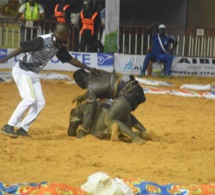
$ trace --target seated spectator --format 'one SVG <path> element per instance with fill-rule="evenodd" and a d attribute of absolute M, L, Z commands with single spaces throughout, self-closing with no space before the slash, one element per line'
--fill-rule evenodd
<path fill-rule="evenodd" d="M 171 37 L 166 35 L 166 26 L 163 24 L 162 24 L 158 26 L 158 32 L 151 32 L 151 31 L 153 27 L 152 26 L 149 30 L 149 33 L 152 34 L 152 45 L 151 49 L 146 55 L 143 63 L 143 67 L 141 71 L 139 76 L 144 76 L 148 66 L 150 60 L 154 60 L 167 63 L 166 64 L 166 77 L 168 78 L 170 77 L 171 69 L 173 58 L 173 52 L 175 49 L 178 43 L 175 39 Z M 173 44 L 172 48 L 170 48 L 170 45 Z"/>

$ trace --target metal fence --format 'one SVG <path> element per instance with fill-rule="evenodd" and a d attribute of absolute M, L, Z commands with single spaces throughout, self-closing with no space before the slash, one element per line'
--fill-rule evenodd
<path fill-rule="evenodd" d="M 195 57 L 208 57 L 215 58 L 215 29 L 206 29 L 188 28 L 172 27 L 168 27 L 167 30 L 167 34 L 177 39 L 178 43 L 179 43 L 174 55 L 178 56 Z M 147 26 L 135 25 L 120 25 L 119 40 L 119 53 L 128 54 L 144 55 L 151 44 L 151 39 L 146 30 Z M 20 22 L 10 19 L 0 18 L 0 48 L 15 48 L 19 46 L 20 40 Z M 79 51 L 79 31 L 77 28 L 73 28 L 71 32 L 69 43 L 69 50 L 74 51 Z M 52 32 L 56 24 L 56 21 L 48 21 L 41 23 L 38 30 L 40 34 L 44 34 Z M 101 32 L 100 34 L 99 32 L 98 39 L 100 39 Z"/>
<path fill-rule="evenodd" d="M 176 56 L 199 57 L 215 57 L 215 29 L 207 29 L 185 28 L 175 27 L 167 28 L 167 34 L 175 38 L 179 43 L 176 49 L 175 54 Z M 120 53 L 131 54 L 145 54 L 147 50 L 151 44 L 151 37 L 147 34 L 146 27 L 142 26 L 132 26 L 120 25 Z"/>

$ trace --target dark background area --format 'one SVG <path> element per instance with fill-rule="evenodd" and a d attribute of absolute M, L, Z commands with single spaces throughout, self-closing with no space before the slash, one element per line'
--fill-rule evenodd
<path fill-rule="evenodd" d="M 121 24 L 151 25 L 155 23 L 164 23 L 169 26 L 186 27 L 195 27 L 200 26 L 204 28 L 215 28 L 215 10 L 214 12 L 215 4 L 215 0 L 120 0 L 120 20 Z M 60 2 L 60 0 L 36 0 L 40 3 L 44 5 L 46 13 L 47 18 L 49 19 L 53 12 L 56 3 Z M 83 1 L 81 0 L 66 0 L 70 5 L 76 7 L 81 5 Z M 105 5 L 105 0 L 96 0 L 96 4 L 101 8 Z"/>

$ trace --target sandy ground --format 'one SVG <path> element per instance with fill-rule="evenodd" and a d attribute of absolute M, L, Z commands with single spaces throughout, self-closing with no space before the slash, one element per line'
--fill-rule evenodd
<path fill-rule="evenodd" d="M 65 183 L 77 187 L 86 182 L 88 176 L 100 171 L 106 173 L 112 177 L 127 178 L 137 178 L 160 183 L 167 183 L 206 184 L 215 182 L 215 173 L 214 169 L 215 165 L 215 119 L 214 115 L 215 111 L 215 100 L 210 100 L 203 98 L 189 98 L 170 95 L 160 95 L 146 94 L 147 101 L 139 106 L 134 114 L 144 125 L 149 130 L 151 130 L 159 136 L 160 140 L 156 142 L 148 141 L 143 145 L 109 141 L 97 139 L 89 135 L 82 139 L 67 136 L 67 130 L 69 122 L 69 114 L 71 109 L 75 106 L 72 102 L 72 98 L 84 92 L 75 85 L 66 84 L 60 81 L 47 81 L 42 81 L 43 90 L 46 101 L 46 106 L 35 122 L 31 126 L 29 130 L 30 138 L 20 137 L 14 140 L 0 133 L 0 147 L 1 151 L 0 160 L 0 182 L 14 183 L 27 182 L 34 182 L 38 183 L 44 181 Z M 1 104 L 0 109 L 0 128 L 6 123 L 20 100 L 17 88 L 14 83 L 0 83 L 0 100 Z M 214 78 L 173 78 L 169 80 L 174 85 L 173 89 L 178 89 L 183 84 L 209 84 L 214 82 Z M 64 72 L 60 73 L 67 74 L 72 77 L 72 73 Z"/>

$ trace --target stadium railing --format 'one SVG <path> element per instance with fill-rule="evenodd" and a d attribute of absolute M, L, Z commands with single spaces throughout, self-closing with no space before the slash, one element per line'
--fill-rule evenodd
<path fill-rule="evenodd" d="M 178 43 L 179 43 L 174 55 L 178 56 L 195 57 L 208 57 L 215 58 L 215 28 L 191 28 L 171 27 L 167 27 L 167 34 L 177 39 Z M 119 29 L 119 48 L 118 53 L 140 55 L 144 55 L 151 44 L 151 39 L 146 30 L 148 26 L 136 25 L 120 25 Z M 12 19 L 6 18 L 0 18 L 0 48 L 15 48 L 19 46 L 20 42 L 20 21 L 16 21 Z M 79 51 L 79 43 L 80 39 L 79 34 L 79 28 L 72 28 L 70 39 L 68 43 L 69 50 L 74 51 Z M 51 33 L 56 25 L 56 21 L 45 21 L 40 23 L 40 27 L 37 31 L 41 34 Z M 100 40 L 102 29 L 101 27 L 98 35 L 98 39 Z"/>

